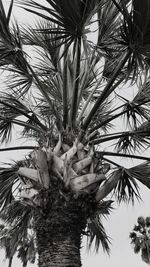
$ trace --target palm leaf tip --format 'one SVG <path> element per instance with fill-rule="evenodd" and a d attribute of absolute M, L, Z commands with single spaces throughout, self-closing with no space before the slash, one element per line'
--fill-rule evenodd
<path fill-rule="evenodd" d="M 110 213 L 112 210 L 113 209 L 112 204 L 115 201 L 110 200 L 106 201 L 100 201 L 97 205 L 97 207 L 94 215 L 88 219 L 87 224 L 87 236 L 88 250 L 89 248 L 89 251 L 94 243 L 96 253 L 97 253 L 100 247 L 100 244 L 102 247 L 104 252 L 105 252 L 108 254 L 110 254 L 110 245 L 111 243 L 110 238 L 106 233 L 105 229 L 102 223 L 102 216 L 106 218 L 106 216 L 110 215 Z"/>
<path fill-rule="evenodd" d="M 109 254 L 110 254 L 110 246 L 111 242 L 110 241 L 110 237 L 108 237 L 105 231 L 105 229 L 103 225 L 100 220 L 100 219 L 98 216 L 92 219 L 89 219 L 89 221 L 87 227 L 88 239 L 87 237 L 88 245 L 88 249 L 91 249 L 93 242 L 94 244 L 96 253 L 98 251 L 101 245 L 104 251 L 105 252 Z"/>
<path fill-rule="evenodd" d="M 139 188 L 137 183 L 134 177 L 130 174 L 129 169 L 121 168 L 120 169 L 116 171 L 116 173 L 118 177 L 118 182 L 115 189 L 114 190 L 115 195 L 119 203 L 123 201 L 125 202 L 129 202 L 131 201 L 134 205 L 134 201 L 136 197 L 138 200 L 141 199 L 139 191 Z"/>
<path fill-rule="evenodd" d="M 147 162 L 142 163 L 131 168 L 127 170 L 127 171 L 130 176 L 131 177 L 135 177 L 133 178 L 137 180 L 150 189 L 150 161 L 145 161 Z"/>
<path fill-rule="evenodd" d="M 3 209 L 8 205 L 9 205 L 14 198 L 13 196 L 12 189 L 14 184 L 18 181 L 18 177 L 17 173 L 18 167 L 16 166 L 14 166 L 10 168 L 0 168 L 0 189 L 1 187 L 0 194 L 0 205 Z"/>

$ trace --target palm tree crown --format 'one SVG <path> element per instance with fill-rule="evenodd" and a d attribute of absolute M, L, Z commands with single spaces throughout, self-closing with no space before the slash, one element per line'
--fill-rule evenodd
<path fill-rule="evenodd" d="M 109 251 L 109 239 L 106 235 L 101 220 L 102 215 L 106 215 L 110 212 L 112 201 L 104 199 L 112 192 L 117 201 L 134 201 L 135 197 L 140 199 L 139 182 L 150 188 L 150 158 L 141 156 L 141 151 L 149 148 L 150 136 L 150 82 L 149 75 L 150 53 L 150 35 L 149 31 L 150 15 L 150 6 L 148 0 L 141 3 L 136 0 L 113 0 L 109 1 L 99 0 L 67 0 L 59 1 L 55 0 L 35 1 L 31 0 L 17 1 L 17 4 L 38 18 L 36 25 L 29 27 L 21 26 L 12 20 L 13 0 L 11 0 L 9 8 L 6 13 L 2 0 L 0 0 L 0 67 L 2 71 L 4 86 L 0 93 L 0 137 L 1 143 L 10 142 L 14 126 L 18 125 L 23 129 L 20 133 L 21 137 L 33 140 L 33 146 L 24 146 L 1 148 L 1 151 L 25 149 L 30 151 L 24 160 L 0 168 L 0 204 L 8 223 L 12 226 L 17 223 L 21 241 L 24 237 L 24 229 L 28 229 L 37 214 L 37 207 L 43 215 L 48 209 L 53 211 L 62 198 L 64 212 L 68 209 L 72 215 L 69 203 L 73 206 L 77 205 L 81 212 L 81 228 L 87 229 L 83 232 L 88 236 L 89 246 L 95 239 L 96 251 L 101 242 L 105 251 Z M 129 158 L 141 160 L 140 164 L 129 168 L 117 163 L 117 158 Z M 132 89 L 126 87 L 136 84 L 136 90 L 126 98 L 127 92 Z M 93 24 L 96 38 L 95 44 L 90 39 Z M 121 130 L 117 131 L 116 124 L 119 120 Z M 125 94 L 120 90 L 124 87 Z M 126 120 L 126 127 L 122 124 Z M 76 208 L 73 212 L 77 212 Z"/>

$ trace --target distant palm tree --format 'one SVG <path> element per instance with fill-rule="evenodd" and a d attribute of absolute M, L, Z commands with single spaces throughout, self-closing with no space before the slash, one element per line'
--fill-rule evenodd
<path fill-rule="evenodd" d="M 90 247 L 94 240 L 97 251 L 101 243 L 105 251 L 109 252 L 109 240 L 102 224 L 102 215 L 108 215 L 111 209 L 112 202 L 110 193 L 114 193 L 117 201 L 133 202 L 135 197 L 140 198 L 137 181 L 142 183 L 150 189 L 150 158 L 143 156 L 139 153 L 150 146 L 150 82 L 149 75 L 150 53 L 150 8 L 149 1 L 111 0 L 49 0 L 37 1 L 27 0 L 16 2 L 39 19 L 35 26 L 22 26 L 11 20 L 14 1 L 10 0 L 10 6 L 6 13 L 2 1 L 0 0 L 0 63 L 2 81 L 0 97 L 0 133 L 1 143 L 10 141 L 13 130 L 13 126 L 18 125 L 22 130 L 19 136 L 33 141 L 33 146 L 24 146 L 1 148 L 0 151 L 20 150 L 26 149 L 30 151 L 24 160 L 0 168 L 0 200 L 1 210 L 5 215 L 6 223 L 11 226 L 11 231 L 22 240 L 31 226 L 36 234 L 36 244 L 40 267 L 77 267 L 81 266 L 80 252 L 82 235 L 87 235 Z M 145 160 L 139 165 L 127 168 L 116 162 L 118 157 L 122 158 Z M 137 84 L 137 91 L 132 93 L 127 99 L 122 94 L 121 88 L 126 86 L 126 92 L 133 91 L 127 86 Z M 96 42 L 92 43 L 91 32 L 93 24 L 96 38 Z M 118 133 L 116 125 L 118 121 L 121 129 Z M 125 119 L 127 123 L 125 128 L 123 123 Z M 12 243 L 16 239 L 12 236 Z"/>
<path fill-rule="evenodd" d="M 145 217 L 147 218 L 141 217 L 140 216 L 137 220 L 138 225 L 135 225 L 132 232 L 130 233 L 131 243 L 132 244 L 133 244 L 135 254 L 136 253 L 142 252 L 141 253 L 142 260 L 148 264 L 150 264 L 150 217 Z"/>

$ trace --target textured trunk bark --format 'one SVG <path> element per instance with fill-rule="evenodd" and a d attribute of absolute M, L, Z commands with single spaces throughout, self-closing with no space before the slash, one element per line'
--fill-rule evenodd
<path fill-rule="evenodd" d="M 80 235 L 78 238 L 78 244 L 70 237 L 60 237 L 60 236 L 56 238 L 55 242 L 51 240 L 48 240 L 47 236 L 42 236 L 44 237 L 38 239 L 38 247 L 39 259 L 38 264 L 39 262 L 39 267 L 81 267 L 80 248 L 80 244 L 79 239 L 80 241 Z M 51 233 L 47 233 L 46 235 L 51 235 Z M 38 236 L 39 237 L 39 233 Z"/>
<path fill-rule="evenodd" d="M 72 197 L 68 197 L 68 199 L 61 194 L 58 190 L 49 192 L 49 196 L 45 196 L 45 199 L 49 199 L 45 206 L 40 210 L 36 212 L 34 218 L 37 243 L 37 248 L 39 256 L 39 267 L 81 267 L 81 259 L 80 255 L 81 239 L 82 231 L 85 227 L 86 223 L 86 211 L 85 213 L 80 201 L 76 200 Z"/>

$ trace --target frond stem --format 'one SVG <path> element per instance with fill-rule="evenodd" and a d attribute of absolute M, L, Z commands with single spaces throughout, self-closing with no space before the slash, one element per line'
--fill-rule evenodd
<path fill-rule="evenodd" d="M 40 148 L 36 146 L 19 146 L 17 147 L 12 147 L 4 148 L 0 148 L 0 152 L 8 151 L 19 150 L 32 150 Z"/>
<path fill-rule="evenodd" d="M 120 168 L 124 167 L 111 160 L 106 158 L 107 157 L 103 157 L 103 161 L 104 160 L 114 165 L 119 168 Z"/>
<path fill-rule="evenodd" d="M 75 125 L 76 116 L 77 112 L 78 98 L 79 87 L 80 73 L 80 65 L 81 61 L 80 63 L 81 57 L 81 37 L 78 37 L 77 44 L 77 49 L 76 60 L 77 58 L 76 65 L 75 82 L 74 87 L 72 101 L 71 114 L 70 119 L 71 117 L 71 123 L 72 125 L 70 126 L 74 127 Z"/>
<path fill-rule="evenodd" d="M 132 136 L 137 134 L 137 132 L 132 132 L 128 131 L 130 132 L 117 133 L 111 134 L 113 135 L 108 135 L 108 136 L 103 138 L 102 136 L 102 138 L 98 138 L 94 140 L 91 141 L 91 143 L 95 145 L 96 144 L 98 144 L 109 141 L 120 138 L 121 137 Z M 143 131 L 139 133 L 145 133 L 145 131 L 143 132 Z"/>
<path fill-rule="evenodd" d="M 148 157 L 146 157 L 128 154 L 129 155 L 121 153 L 109 152 L 105 151 L 99 152 L 101 151 L 96 151 L 96 155 L 97 154 L 102 158 L 104 158 L 102 157 L 106 155 L 108 156 L 123 157 L 127 158 L 138 159 L 143 160 L 150 161 L 150 158 Z"/>
<path fill-rule="evenodd" d="M 64 129 L 65 129 L 68 122 L 68 102 L 67 87 L 67 50 L 66 53 L 64 55 L 64 63 L 63 78 L 63 125 Z"/>

